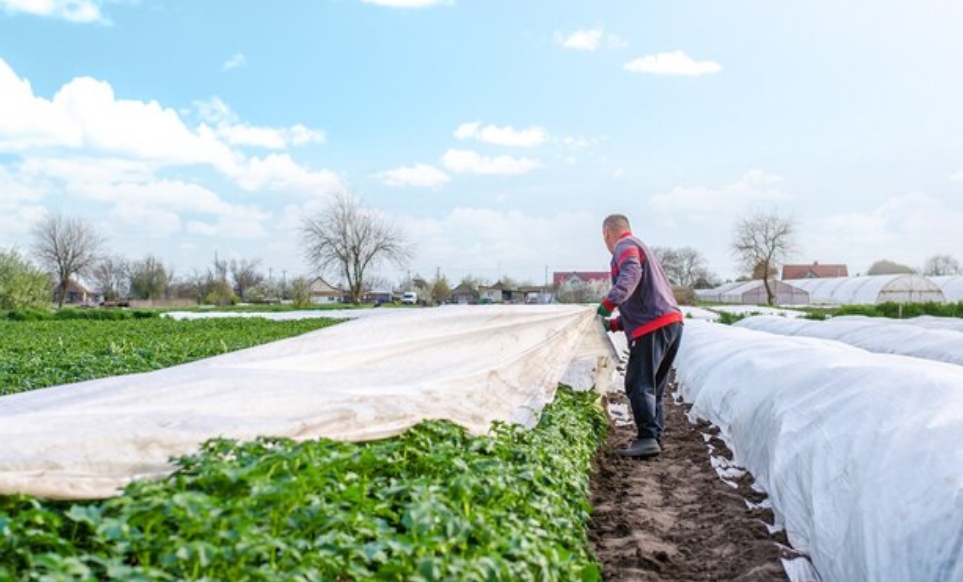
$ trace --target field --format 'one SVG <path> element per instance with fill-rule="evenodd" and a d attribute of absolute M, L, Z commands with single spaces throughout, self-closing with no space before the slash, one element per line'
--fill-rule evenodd
<path fill-rule="evenodd" d="M 14 393 L 49 386 L 122 374 L 151 371 L 304 333 L 331 325 L 336 321 L 322 318 L 275 322 L 259 318 L 185 321 L 176 321 L 168 318 L 148 317 L 117 320 L 64 319 L 33 321 L 16 321 L 0 319 L 0 395 Z"/>
<path fill-rule="evenodd" d="M 427 422 L 397 438 L 366 444 L 348 444 L 322 440 L 299 444 L 278 439 L 242 444 L 214 439 L 200 454 L 178 460 L 180 470 L 166 481 L 134 483 L 121 497 L 102 502 L 66 504 L 18 496 L 0 498 L 0 579 L 70 580 L 103 579 L 146 580 L 208 579 L 213 580 L 533 580 L 598 579 L 599 568 L 590 555 L 586 533 L 589 464 L 607 426 L 591 394 L 561 390 L 534 432 L 500 425 L 491 437 L 469 437 L 464 430 L 445 422 Z M 4 391 L 11 392 L 119 373 L 150 370 L 329 325 L 323 320 L 278 323 L 259 320 L 219 320 L 176 322 L 161 318 L 118 322 L 3 322 Z"/>
<path fill-rule="evenodd" d="M 322 439 L 303 443 L 271 438 L 244 444 L 223 440 L 210 440 L 199 454 L 177 460 L 179 471 L 164 481 L 133 483 L 121 497 L 100 502 L 48 502 L 22 496 L 0 497 L 0 579 L 45 580 L 606 580 L 783 579 L 777 536 L 769 535 L 763 523 L 772 521 L 771 511 L 747 508 L 742 498 L 763 499 L 748 488 L 749 476 L 736 492 L 718 479 L 709 462 L 704 439 L 712 427 L 688 425 L 681 405 L 670 405 L 666 454 L 650 463 L 621 459 L 613 451 L 631 437 L 627 427 L 607 422 L 593 395 L 563 389 L 532 432 L 500 424 L 489 437 L 473 437 L 448 422 L 426 422 L 398 437 L 365 444 L 347 444 Z M 9 393 L 117 374 L 152 370 L 322 328 L 332 320 L 268 321 L 257 318 L 182 321 L 150 318 L 118 321 L 0 321 L 0 390 Z M 725 446 L 715 438 L 717 456 Z"/>

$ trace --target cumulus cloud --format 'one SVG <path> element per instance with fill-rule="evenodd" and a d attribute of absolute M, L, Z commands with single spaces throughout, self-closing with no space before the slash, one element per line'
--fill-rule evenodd
<path fill-rule="evenodd" d="M 721 65 L 712 60 L 696 61 L 680 50 L 643 56 L 628 62 L 624 65 L 625 69 L 632 72 L 665 75 L 694 76 L 719 73 L 722 69 Z"/>
<path fill-rule="evenodd" d="M 247 159 L 222 168 L 223 172 L 242 188 L 249 191 L 256 191 L 264 189 L 275 191 L 289 191 L 304 194 L 316 194 L 341 190 L 344 186 L 339 174 L 329 170 L 310 170 L 294 162 L 288 154 L 271 154 L 265 157 Z"/>
<path fill-rule="evenodd" d="M 650 205 L 658 211 L 671 215 L 681 215 L 715 221 L 721 216 L 733 216 L 753 206 L 767 206 L 790 201 L 793 197 L 788 193 L 778 189 L 775 185 L 782 181 L 782 177 L 757 169 L 747 171 L 739 180 L 719 188 L 701 186 L 677 186 L 667 192 L 657 193 L 649 198 Z"/>
<path fill-rule="evenodd" d="M 398 8 L 423 8 L 440 5 L 450 5 L 454 3 L 453 0 L 361 0 L 362 2 L 385 7 Z"/>
<path fill-rule="evenodd" d="M 547 133 L 545 129 L 536 125 L 525 129 L 517 130 L 511 126 L 499 127 L 490 124 L 483 126 L 480 121 L 459 124 L 453 135 L 460 140 L 474 139 L 480 142 L 504 146 L 523 147 L 532 147 L 542 144 L 547 138 Z"/>
<path fill-rule="evenodd" d="M 415 164 L 414 166 L 406 167 L 401 167 L 384 172 L 381 177 L 383 183 L 390 186 L 404 186 L 431 187 L 437 187 L 446 183 L 450 180 L 447 174 L 431 165 L 423 164 Z"/>
<path fill-rule="evenodd" d="M 526 158 L 516 158 L 508 156 L 496 156 L 492 157 L 484 156 L 476 152 L 468 150 L 448 149 L 442 159 L 443 165 L 449 170 L 456 173 L 512 175 L 524 174 L 540 166 L 537 160 Z"/>
<path fill-rule="evenodd" d="M 850 262 L 850 272 L 864 272 L 874 261 L 886 258 L 910 265 L 922 265 L 927 258 L 936 254 L 952 253 L 963 246 L 963 232 L 958 228 L 963 221 L 963 211 L 941 198 L 921 192 L 909 192 L 886 200 L 875 208 L 862 212 L 839 213 L 811 219 L 800 229 L 803 244 L 809 255 Z"/>
<path fill-rule="evenodd" d="M 109 24 L 109 20 L 105 18 L 101 10 L 103 0 L 0 0 L 0 11 L 11 13 L 24 13 L 39 16 L 56 18 L 78 23 L 100 23 Z"/>
<path fill-rule="evenodd" d="M 189 128 L 175 111 L 156 102 L 118 99 L 109 83 L 86 77 L 75 78 L 61 87 L 51 100 L 35 95 L 29 82 L 21 78 L 0 58 L 0 151 L 24 156 L 29 151 L 54 149 L 72 151 L 72 158 L 108 159 L 115 165 L 121 160 L 131 161 L 126 170 L 137 168 L 151 172 L 163 167 L 205 165 L 212 166 L 247 191 L 259 190 L 304 192 L 313 189 L 332 190 L 340 187 L 340 177 L 328 170 L 313 170 L 296 163 L 286 154 L 276 154 L 261 158 L 247 156 L 233 148 L 242 144 L 279 149 L 294 145 L 323 141 L 323 133 L 298 124 L 288 128 L 264 128 L 243 124 L 224 103 L 216 99 L 199 108 L 200 115 L 214 126 L 202 123 L 196 130 Z M 108 171 L 103 165 L 93 169 Z"/>
<path fill-rule="evenodd" d="M 231 57 L 223 63 L 222 70 L 226 71 L 237 68 L 242 67 L 246 65 L 246 61 L 245 57 L 243 53 L 237 53 Z"/>
<path fill-rule="evenodd" d="M 509 275 L 517 279 L 529 279 L 536 282 L 542 282 L 546 265 L 552 270 L 598 270 L 607 267 L 609 258 L 596 226 L 601 223 L 602 217 L 583 212 L 561 212 L 555 215 L 537 216 L 520 211 L 461 207 L 440 218 L 401 217 L 399 221 L 406 231 L 414 234 L 413 242 L 418 246 L 418 264 L 412 265 L 413 269 L 429 272 L 439 265 L 457 283 L 458 277 L 470 274 L 487 278 L 493 282 L 500 275 Z M 531 241 L 540 241 L 536 246 Z"/>
<path fill-rule="evenodd" d="M 37 147 L 56 147 L 91 150 L 145 160 L 174 164 L 207 163 L 217 165 L 230 161 L 234 156 L 229 147 L 211 135 L 190 131 L 173 109 L 163 107 L 155 101 L 147 102 L 117 99 L 109 83 L 86 77 L 76 78 L 62 86 L 51 100 L 35 96 L 28 81 L 22 79 L 0 58 L 0 152 L 18 152 Z"/>
<path fill-rule="evenodd" d="M 294 146 L 326 142 L 326 136 L 323 131 L 309 128 L 300 123 L 287 128 L 254 126 L 242 123 L 238 115 L 218 97 L 204 101 L 195 101 L 194 106 L 200 118 L 211 125 L 216 136 L 232 146 L 245 146 L 279 150 Z"/>
<path fill-rule="evenodd" d="M 950 180 L 955 181 L 963 181 L 963 170 L 960 170 L 960 171 L 950 176 Z"/>
<path fill-rule="evenodd" d="M 577 30 L 568 34 L 557 32 L 554 33 L 555 42 L 564 48 L 577 50 L 594 51 L 603 46 L 611 49 L 622 48 L 628 45 L 626 41 L 614 33 L 605 34 L 603 27 L 597 26 L 598 27 Z"/>

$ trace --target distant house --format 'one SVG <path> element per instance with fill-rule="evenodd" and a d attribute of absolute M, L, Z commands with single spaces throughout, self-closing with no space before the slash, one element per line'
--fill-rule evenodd
<path fill-rule="evenodd" d="M 67 288 L 64 299 L 64 304 L 84 304 L 99 303 L 101 296 L 89 290 L 81 283 L 73 279 L 69 279 Z M 58 285 L 55 285 L 53 291 L 53 302 L 59 302 L 59 296 L 60 290 Z"/>
<path fill-rule="evenodd" d="M 333 304 L 344 302 L 345 291 L 328 283 L 322 277 L 317 277 L 309 283 L 308 293 L 311 303 L 316 304 Z"/>
<path fill-rule="evenodd" d="M 479 301 L 483 303 L 507 303 L 520 302 L 522 297 L 518 290 L 506 286 L 500 280 L 493 285 L 489 286 L 479 286 L 478 290 L 479 294 Z"/>
<path fill-rule="evenodd" d="M 478 303 L 480 296 L 478 291 L 469 285 L 461 284 L 451 290 L 451 302 L 458 304 L 473 304 Z"/>
<path fill-rule="evenodd" d="M 550 289 L 542 286 L 520 286 L 518 292 L 525 304 L 534 304 L 549 303 L 551 300 L 551 294 Z"/>
<path fill-rule="evenodd" d="M 846 264 L 820 264 L 815 261 L 811 264 L 783 265 L 782 280 L 804 279 L 817 278 L 840 277 L 848 277 L 848 270 Z"/>

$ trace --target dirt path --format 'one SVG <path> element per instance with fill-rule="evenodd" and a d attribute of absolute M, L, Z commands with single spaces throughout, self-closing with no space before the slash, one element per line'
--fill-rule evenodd
<path fill-rule="evenodd" d="M 690 424 L 685 416 L 685 405 L 676 405 L 666 396 L 666 429 L 663 454 L 651 460 L 625 459 L 615 453 L 634 437 L 634 426 L 621 426 L 613 422 L 608 441 L 596 459 L 597 469 L 592 482 L 592 502 L 595 509 L 589 532 L 597 558 L 604 566 L 604 580 L 625 582 L 648 581 L 730 581 L 753 582 L 788 581 L 780 560 L 782 551 L 776 543 L 787 544 L 783 533 L 769 534 L 765 524 L 774 521 L 769 509 L 749 509 L 745 501 L 760 502 L 766 497 L 750 489 L 751 477 L 747 475 L 737 480 L 739 487 L 734 488 L 722 481 L 711 466 L 704 435 L 718 432 L 708 423 Z M 713 436 L 709 441 L 718 456 L 731 456 L 721 440 Z M 609 401 L 618 404 L 628 403 L 623 395 L 613 395 Z"/>

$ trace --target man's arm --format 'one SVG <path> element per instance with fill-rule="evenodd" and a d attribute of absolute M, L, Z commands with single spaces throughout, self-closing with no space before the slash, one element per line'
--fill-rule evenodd
<path fill-rule="evenodd" d="M 636 290 L 642 275 L 642 269 L 641 264 L 644 259 L 640 248 L 634 244 L 629 243 L 616 246 L 616 262 L 618 274 L 612 287 L 600 305 L 598 313 L 607 317 Z"/>

